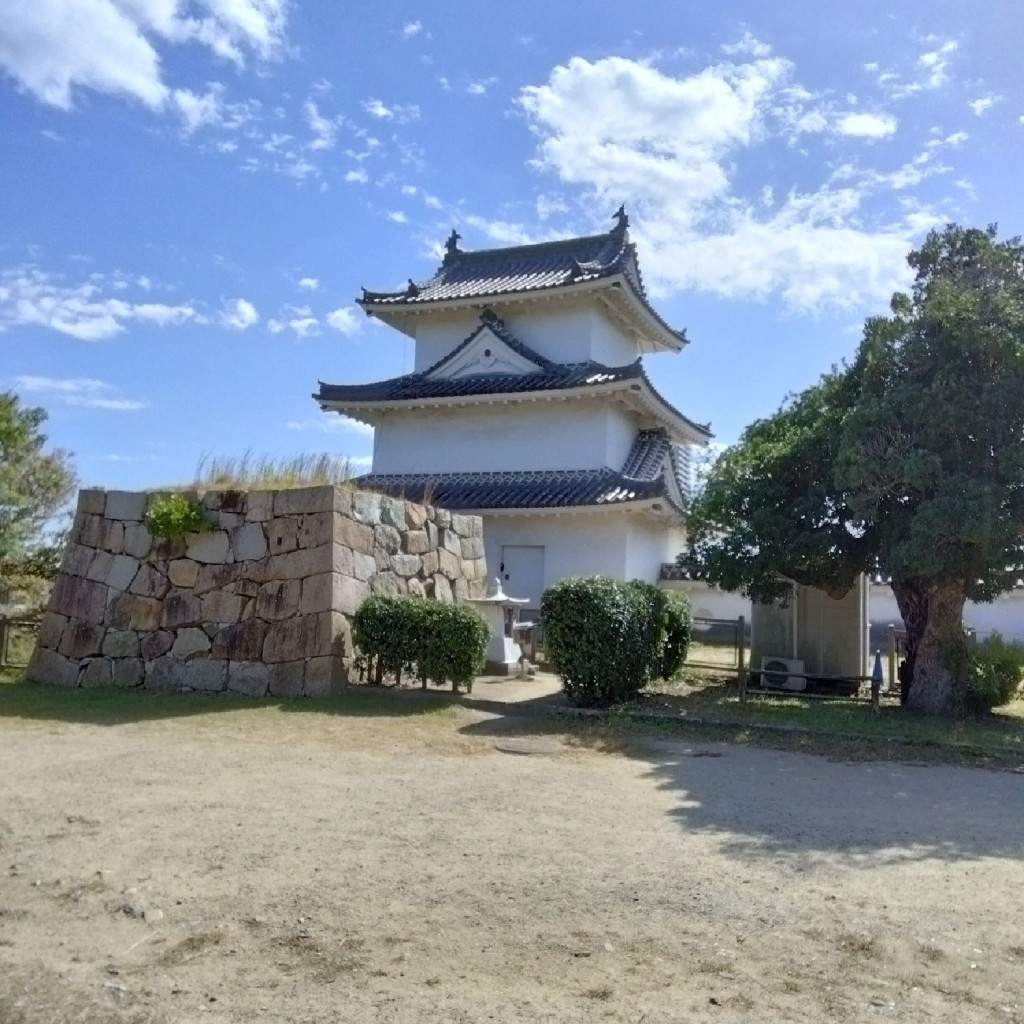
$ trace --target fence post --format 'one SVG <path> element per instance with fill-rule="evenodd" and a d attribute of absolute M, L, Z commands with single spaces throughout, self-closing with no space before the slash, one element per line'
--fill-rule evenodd
<path fill-rule="evenodd" d="M 8 666 L 9 654 L 10 620 L 5 618 L 0 618 L 0 668 L 4 668 Z"/>
<path fill-rule="evenodd" d="M 890 623 L 887 628 L 887 648 L 889 691 L 895 691 L 898 680 L 897 647 L 896 640 L 896 628 L 894 624 Z"/>
<path fill-rule="evenodd" d="M 745 617 L 741 615 L 738 619 L 737 642 L 738 681 L 740 702 L 745 704 L 747 697 L 747 673 L 745 667 Z"/>

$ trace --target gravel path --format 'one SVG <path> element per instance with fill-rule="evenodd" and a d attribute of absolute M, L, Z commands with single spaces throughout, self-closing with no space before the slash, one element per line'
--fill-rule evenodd
<path fill-rule="evenodd" d="M 464 710 L 426 716 L 353 718 L 270 708 L 110 726 L 0 720 L 0 1022 L 396 1022 L 763 1021 L 1024 1021 L 1024 778 L 1014 774 L 944 767 L 836 763 L 820 757 L 725 746 L 647 740 L 609 751 L 542 726 Z"/>

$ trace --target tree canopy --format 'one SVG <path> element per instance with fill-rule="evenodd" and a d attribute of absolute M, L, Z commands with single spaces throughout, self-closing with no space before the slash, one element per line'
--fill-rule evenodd
<path fill-rule="evenodd" d="M 905 689 L 906 703 L 921 710 L 957 715 L 963 710 L 967 680 L 961 611 L 967 599 L 987 600 L 1008 589 L 1019 574 L 1024 523 L 1024 251 L 1018 239 L 998 242 L 995 227 L 980 231 L 951 225 L 933 233 L 907 258 L 917 274 L 910 294 L 895 294 L 889 316 L 868 319 L 855 360 L 788 401 L 776 415 L 752 424 L 716 464 L 690 518 L 691 556 L 709 580 L 762 601 L 784 597 L 792 580 L 842 594 L 862 570 L 889 574 L 907 629 L 910 672 Z"/>
<path fill-rule="evenodd" d="M 23 407 L 14 393 L 1 393 L 0 398 L 0 600 L 6 600 L 32 580 L 52 569 L 55 555 L 53 545 L 48 543 L 47 529 L 70 497 L 77 483 L 67 453 L 61 450 L 44 451 L 47 439 L 40 429 L 46 418 L 46 412 L 39 408 Z"/>

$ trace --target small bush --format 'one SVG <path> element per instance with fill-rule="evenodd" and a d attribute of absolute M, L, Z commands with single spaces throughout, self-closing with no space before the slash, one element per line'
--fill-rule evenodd
<path fill-rule="evenodd" d="M 689 598 L 685 593 L 669 591 L 665 593 L 664 619 L 665 639 L 660 666 L 659 677 L 666 681 L 675 677 L 685 663 L 692 634 L 692 612 Z"/>
<path fill-rule="evenodd" d="M 585 707 L 606 706 L 635 698 L 646 684 L 662 671 L 666 642 L 666 595 L 656 587 L 638 581 L 625 583 L 601 576 L 564 579 L 543 593 L 542 604 L 547 653 L 562 681 L 565 692 L 574 704 Z"/>
<path fill-rule="evenodd" d="M 1020 694 L 1022 678 L 1024 674 L 1024 648 L 1019 644 L 1005 640 L 999 633 L 993 633 L 974 647 L 970 654 L 970 674 L 968 682 L 967 700 L 969 709 L 976 713 L 983 713 L 1012 701 Z"/>
<path fill-rule="evenodd" d="M 208 532 L 213 527 L 205 517 L 201 504 L 181 493 L 152 495 L 149 500 L 145 516 L 145 523 L 150 533 L 154 536 L 164 538 L 176 537 L 186 533 Z"/>
<path fill-rule="evenodd" d="M 365 600 L 357 610 L 353 620 L 353 639 L 367 661 L 370 680 L 380 686 L 388 674 L 400 683 L 403 673 L 414 673 L 425 687 L 429 679 L 439 685 L 450 681 L 456 691 L 460 685 L 471 689 L 473 678 L 483 669 L 489 633 L 486 622 L 470 607 L 443 604 L 429 599 L 376 595 Z"/>

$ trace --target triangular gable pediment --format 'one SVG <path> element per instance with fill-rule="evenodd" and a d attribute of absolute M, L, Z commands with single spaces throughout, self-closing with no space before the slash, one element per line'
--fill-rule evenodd
<path fill-rule="evenodd" d="M 501 321 L 491 315 L 466 339 L 447 356 L 424 373 L 426 379 L 453 379 L 470 376 L 503 374 L 520 376 L 544 372 L 550 365 L 547 361 L 513 338 L 505 331 Z"/>

